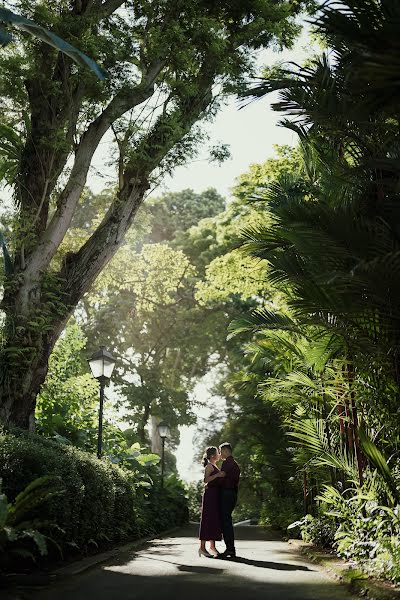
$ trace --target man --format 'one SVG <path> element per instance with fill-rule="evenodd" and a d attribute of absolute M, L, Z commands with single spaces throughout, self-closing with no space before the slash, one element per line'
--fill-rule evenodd
<path fill-rule="evenodd" d="M 220 471 L 224 471 L 226 475 L 218 481 L 221 488 L 221 494 L 220 498 L 221 506 L 221 513 L 223 536 L 226 547 L 226 550 L 218 555 L 219 558 L 232 558 L 236 556 L 234 534 L 232 518 L 232 513 L 237 503 L 237 499 L 240 475 L 240 470 L 239 466 L 232 456 L 232 446 L 228 443 L 222 443 L 219 449 L 223 462 Z"/>

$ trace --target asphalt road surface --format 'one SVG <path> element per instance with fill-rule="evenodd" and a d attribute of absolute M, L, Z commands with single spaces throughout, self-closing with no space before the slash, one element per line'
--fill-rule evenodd
<path fill-rule="evenodd" d="M 45 600 L 199 600 L 350 600 L 351 596 L 342 586 L 330 579 L 315 566 L 294 552 L 287 543 L 273 539 L 268 533 L 253 527 L 236 528 L 238 557 L 236 561 L 202 558 L 197 557 L 196 529 L 192 527 L 180 531 L 168 538 L 155 540 L 140 549 L 121 553 L 111 561 L 97 566 L 79 575 L 70 576 L 46 589 L 38 590 L 29 597 Z"/>

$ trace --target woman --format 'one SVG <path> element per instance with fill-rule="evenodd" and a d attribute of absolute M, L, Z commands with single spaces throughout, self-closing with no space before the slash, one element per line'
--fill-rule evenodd
<path fill-rule="evenodd" d="M 220 457 L 219 450 L 215 447 L 208 447 L 203 458 L 204 469 L 204 477 L 205 489 L 203 495 L 199 538 L 200 540 L 199 556 L 204 556 L 208 557 L 217 556 L 218 552 L 215 545 L 215 541 L 222 541 L 222 530 L 220 514 L 220 500 L 219 496 L 220 492 L 217 480 L 225 476 L 225 472 L 219 470 L 216 464 Z M 206 548 L 206 541 L 210 541 L 210 553 Z"/>

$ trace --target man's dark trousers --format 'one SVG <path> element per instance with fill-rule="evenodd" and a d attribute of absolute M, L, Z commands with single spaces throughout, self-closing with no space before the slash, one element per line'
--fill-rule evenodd
<path fill-rule="evenodd" d="M 226 547 L 228 551 L 235 551 L 235 544 L 232 518 L 232 514 L 237 502 L 237 491 L 233 489 L 221 489 L 221 512 L 223 536 Z"/>

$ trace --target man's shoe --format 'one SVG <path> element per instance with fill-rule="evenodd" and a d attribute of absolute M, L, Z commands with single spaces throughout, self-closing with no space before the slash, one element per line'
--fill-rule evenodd
<path fill-rule="evenodd" d="M 222 559 L 231 558 L 235 558 L 236 556 L 236 551 L 234 550 L 228 550 L 228 549 L 223 552 L 218 554 L 216 558 Z"/>

